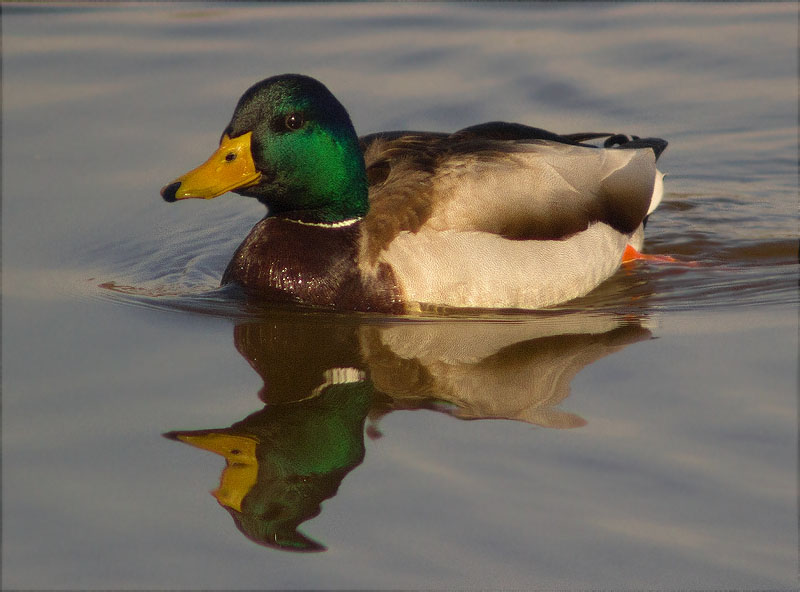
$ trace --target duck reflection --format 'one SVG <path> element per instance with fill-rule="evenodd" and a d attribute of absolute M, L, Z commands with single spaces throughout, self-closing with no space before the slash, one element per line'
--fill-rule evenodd
<path fill-rule="evenodd" d="M 355 381 L 332 384 L 318 390 L 318 396 L 291 404 L 270 405 L 225 429 L 171 432 L 167 436 L 221 455 L 226 459 L 219 486 L 212 494 L 229 512 L 237 526 L 246 536 L 257 543 L 289 550 L 304 551 L 325 550 L 324 546 L 310 539 L 297 530 L 301 523 L 319 514 L 321 501 L 333 496 L 347 473 L 363 461 L 364 455 L 364 425 L 371 398 L 371 385 L 354 374 L 344 378 Z"/>
<path fill-rule="evenodd" d="M 223 456 L 226 460 L 219 487 L 211 493 L 231 515 L 238 528 L 250 539 L 262 545 L 296 551 L 322 551 L 326 547 L 297 530 L 300 524 L 320 514 L 322 502 L 335 494 L 344 477 L 364 460 L 364 434 L 378 437 L 377 420 L 393 410 L 431 409 L 465 419 L 511 419 L 551 428 L 576 428 L 586 423 L 582 417 L 557 407 L 569 394 L 571 380 L 583 367 L 630 344 L 650 337 L 650 332 L 639 317 L 581 313 L 549 315 L 508 320 L 391 321 L 276 311 L 264 320 L 239 324 L 234 331 L 235 347 L 265 382 L 258 395 L 266 407 L 227 428 L 170 432 L 165 436 Z"/>

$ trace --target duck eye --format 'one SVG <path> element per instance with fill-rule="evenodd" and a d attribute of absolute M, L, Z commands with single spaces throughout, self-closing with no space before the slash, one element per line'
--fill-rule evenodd
<path fill-rule="evenodd" d="M 231 162 L 235 160 L 237 155 L 236 154 L 235 152 L 228 152 L 230 153 L 226 154 L 225 159 L 227 162 Z"/>
<path fill-rule="evenodd" d="M 303 126 L 304 122 L 303 116 L 299 113 L 294 112 L 287 115 L 285 119 L 285 125 L 287 129 L 295 131 L 299 129 Z"/>

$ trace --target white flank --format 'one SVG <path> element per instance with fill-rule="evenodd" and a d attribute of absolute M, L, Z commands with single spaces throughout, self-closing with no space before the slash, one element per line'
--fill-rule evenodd
<path fill-rule="evenodd" d="M 537 309 L 561 303 L 586 294 L 614 273 L 619 266 L 628 237 L 601 223 L 594 223 L 586 230 L 563 240 L 510 240 L 492 233 L 473 231 L 438 231 L 424 228 L 415 234 L 407 232 L 400 233 L 382 254 L 381 259 L 390 265 L 407 299 L 414 302 L 460 307 Z"/>

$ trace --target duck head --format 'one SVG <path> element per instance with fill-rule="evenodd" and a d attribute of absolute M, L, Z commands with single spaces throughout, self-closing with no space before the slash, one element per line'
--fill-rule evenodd
<path fill-rule="evenodd" d="M 248 89 L 240 99 L 230 122 L 222 133 L 219 147 L 205 163 L 162 188 L 161 195 L 168 202 L 190 198 L 211 199 L 229 191 L 258 199 L 269 208 L 269 214 L 310 222 L 335 222 L 365 215 L 368 205 L 368 191 L 363 157 L 350 117 L 342 105 L 322 83 L 304 75 L 286 74 L 265 79 Z"/>

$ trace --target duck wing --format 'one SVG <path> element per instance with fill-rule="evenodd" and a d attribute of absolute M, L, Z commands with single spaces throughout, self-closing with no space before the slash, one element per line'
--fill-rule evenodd
<path fill-rule="evenodd" d="M 634 233 L 647 215 L 657 177 L 655 161 L 667 142 L 653 138 L 639 138 L 603 133 L 585 133 L 562 136 L 542 129 L 513 123 L 491 122 L 466 128 L 452 134 L 429 132 L 387 132 L 369 135 L 361 139 L 370 187 L 370 212 L 364 222 L 369 261 L 373 261 L 400 231 L 416 232 L 424 227 L 439 231 L 476 231 L 493 233 L 509 239 L 560 240 L 587 229 L 592 223 L 603 222 L 623 234 Z M 585 143 L 588 139 L 606 138 L 603 149 Z"/>
<path fill-rule="evenodd" d="M 432 181 L 433 206 L 427 222 L 435 230 L 471 230 L 495 233 L 506 238 L 536 240 L 560 240 L 586 229 L 592 223 L 603 222 L 623 234 L 633 233 L 647 214 L 653 193 L 656 174 L 654 150 L 645 149 L 600 149 L 545 140 L 501 141 L 488 140 L 484 146 L 478 146 L 476 141 L 468 141 L 463 145 L 454 145 L 440 162 Z"/>

